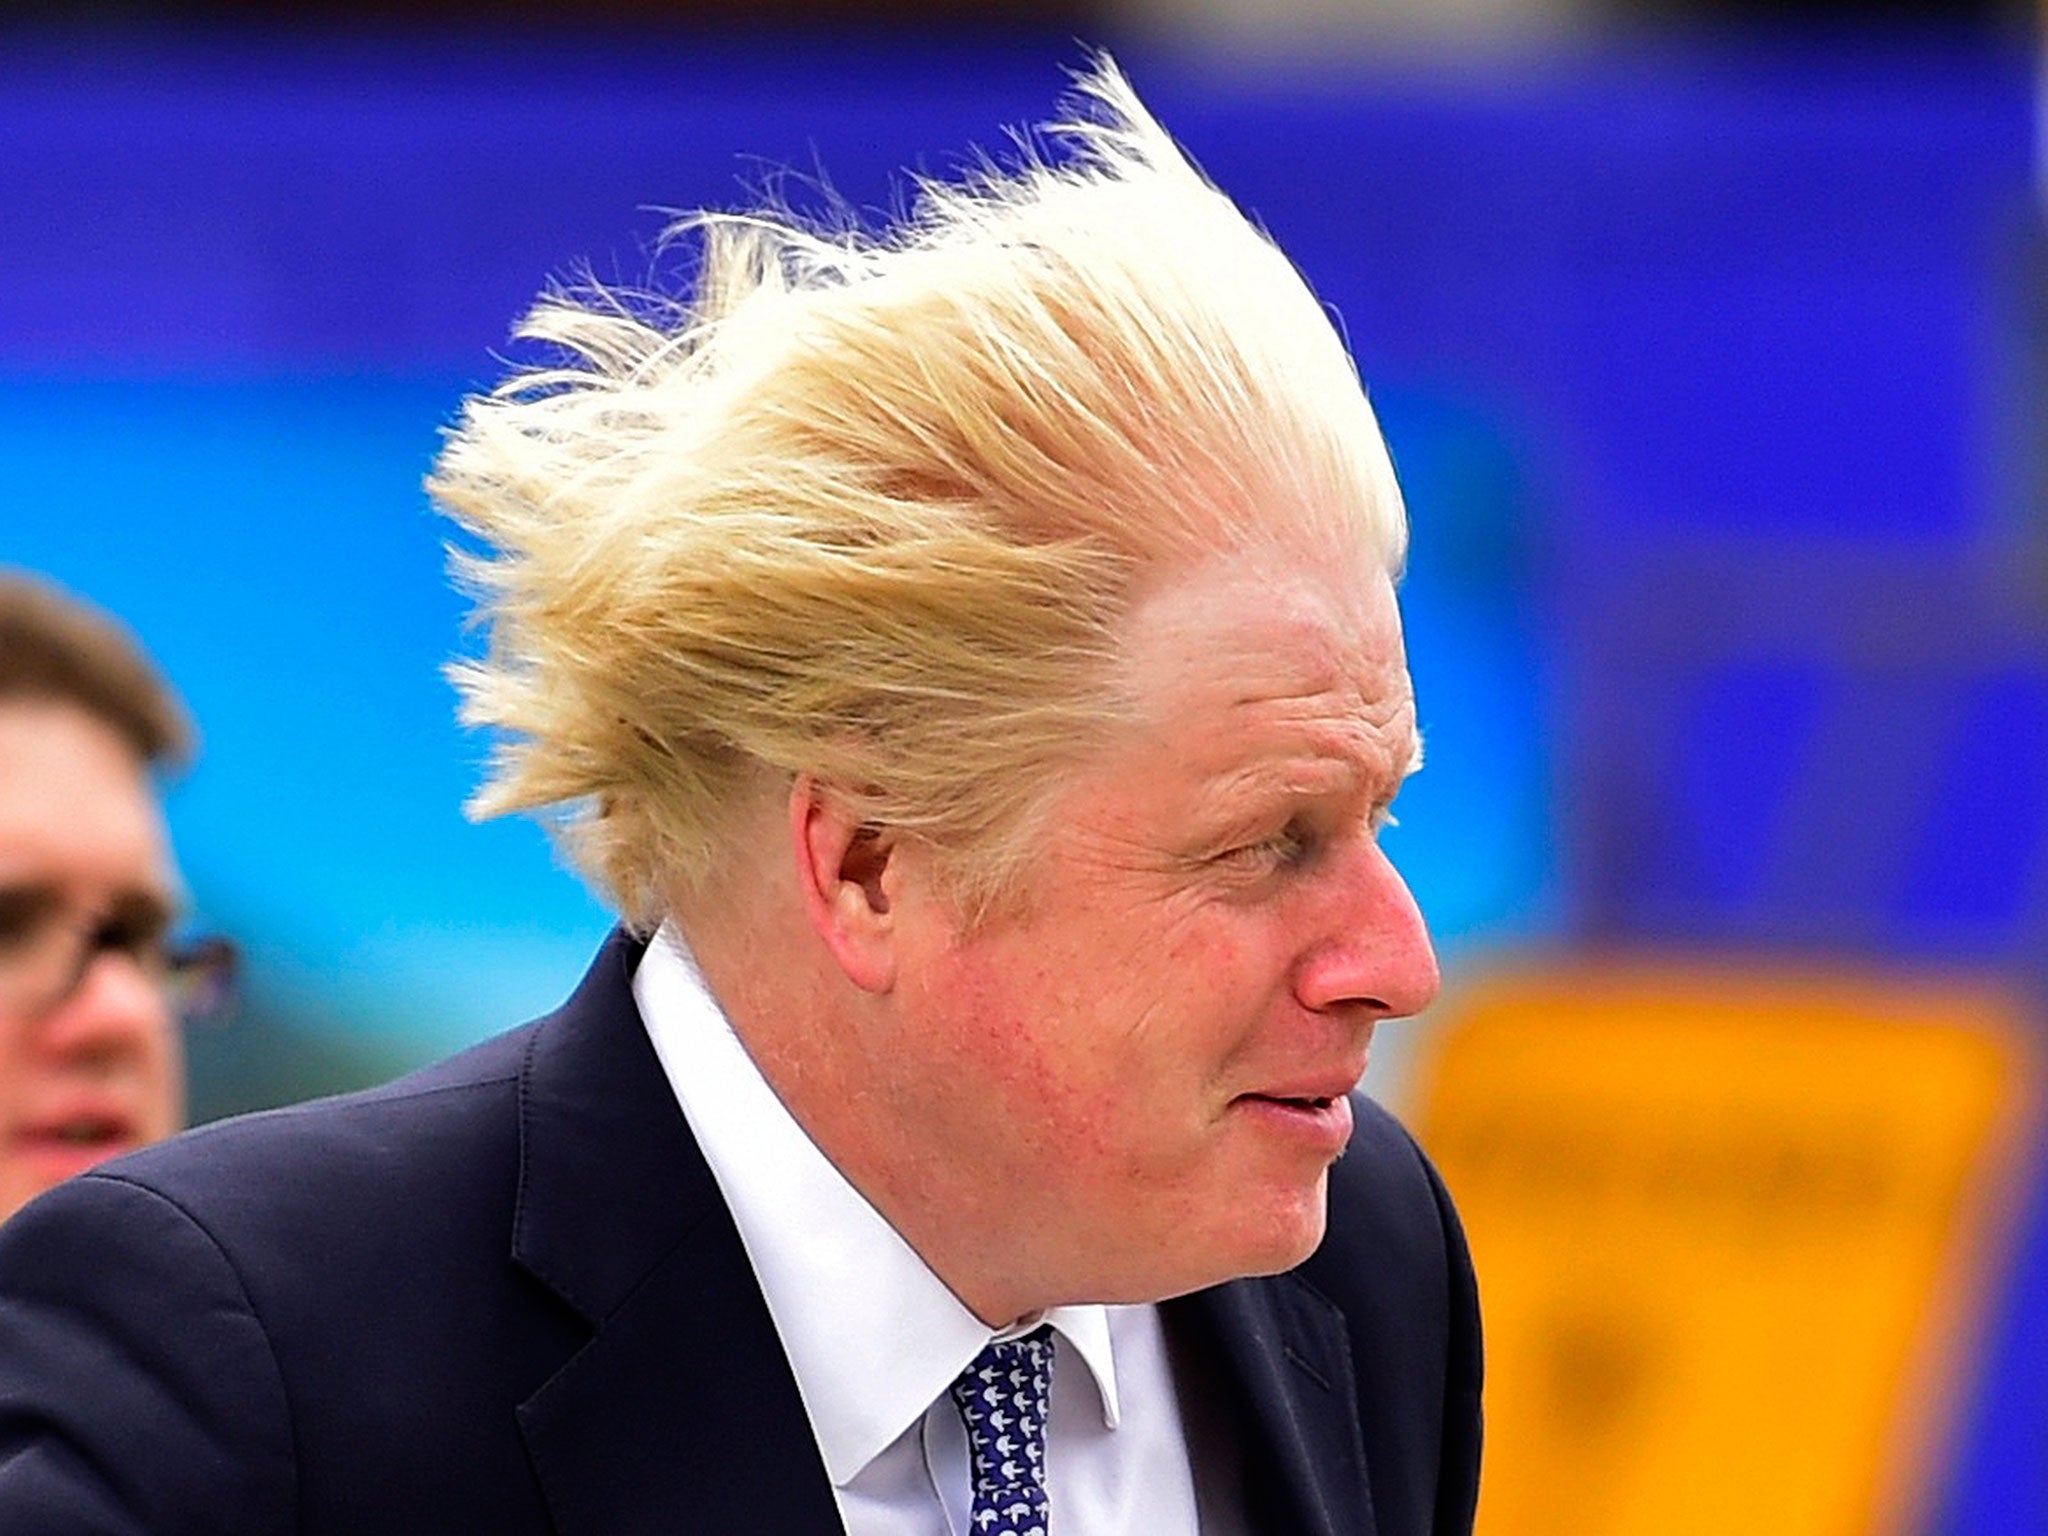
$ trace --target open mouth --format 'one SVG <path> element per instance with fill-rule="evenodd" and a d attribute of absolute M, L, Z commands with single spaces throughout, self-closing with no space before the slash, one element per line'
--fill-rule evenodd
<path fill-rule="evenodd" d="M 1245 1097 L 1301 1110 L 1318 1110 L 1327 1109 L 1334 1101 L 1334 1097 L 1320 1097 L 1306 1096 L 1292 1097 L 1257 1094 L 1252 1094 Z"/>

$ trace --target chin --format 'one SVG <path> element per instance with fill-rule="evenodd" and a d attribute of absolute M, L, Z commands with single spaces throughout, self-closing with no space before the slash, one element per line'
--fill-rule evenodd
<path fill-rule="evenodd" d="M 1281 1273 L 1301 1264 L 1322 1244 L 1327 1222 L 1326 1173 L 1305 1182 L 1264 1183 L 1250 1190 L 1241 1183 L 1217 1188 L 1196 1204 L 1180 1206 L 1181 1220 L 1168 1224 L 1152 1223 L 1141 1231 L 1127 1224 L 1109 1231 L 1097 1230 L 1085 1251 L 1110 1257 L 1110 1262 L 1071 1279 L 1058 1299 L 1116 1304 L 1152 1303 L 1240 1278 Z"/>
<path fill-rule="evenodd" d="M 1257 1273 L 1275 1273 L 1291 1269 L 1306 1261 L 1321 1245 L 1326 1229 L 1325 1213 L 1319 1201 L 1311 1218 L 1305 1217 L 1290 1233 L 1276 1238 L 1271 1250 L 1272 1263 Z"/>
<path fill-rule="evenodd" d="M 1246 1276 L 1277 1274 L 1292 1269 L 1307 1260 L 1322 1243 L 1327 1224 L 1326 1180 L 1319 1176 L 1311 1188 L 1275 1193 L 1262 1202 L 1242 1202 L 1243 1220 L 1232 1229 L 1229 1247 L 1234 1261 L 1229 1273 L 1219 1275 L 1214 1283 Z"/>

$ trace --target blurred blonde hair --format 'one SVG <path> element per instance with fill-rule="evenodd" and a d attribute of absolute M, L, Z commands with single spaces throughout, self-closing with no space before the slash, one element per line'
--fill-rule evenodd
<path fill-rule="evenodd" d="M 1264 543 L 1335 538 L 1395 569 L 1406 537 L 1401 504 L 1377 425 L 1330 318 L 1283 255 L 1189 163 L 1106 58 L 1078 80 L 1077 113 L 1045 131 L 1070 151 L 1056 163 L 1026 143 L 1016 169 L 983 163 L 953 183 L 920 182 L 912 211 L 882 236 L 812 227 L 779 210 L 691 215 L 670 233 L 698 241 L 701 264 L 688 302 L 597 289 L 546 294 L 518 331 L 563 356 L 468 402 L 428 483 L 442 508 L 496 551 L 454 556 L 489 631 L 485 657 L 452 666 L 466 721 L 500 733 L 473 815 L 536 809 L 554 820 L 572 858 L 638 926 L 659 920 L 667 891 L 711 889 L 720 869 L 747 857 L 722 819 L 763 772 L 816 775 L 870 819 L 931 841 L 966 912 L 981 913 L 1009 889 L 1060 769 L 1136 703 L 1117 693 L 1118 628 L 1145 582 Z"/>
<path fill-rule="evenodd" d="M 130 630 L 111 615 L 31 571 L 0 566 L 0 704 L 23 702 L 71 704 L 113 729 L 143 764 L 162 769 L 183 768 L 194 754 L 197 736 L 183 703 Z"/>

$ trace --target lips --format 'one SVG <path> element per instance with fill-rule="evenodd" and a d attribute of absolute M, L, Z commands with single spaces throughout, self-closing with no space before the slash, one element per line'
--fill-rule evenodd
<path fill-rule="evenodd" d="M 1241 1097 L 1249 1099 L 1258 1099 L 1305 1108 L 1326 1108 L 1336 1101 L 1345 1099 L 1356 1089 L 1364 1074 L 1364 1063 L 1361 1058 L 1355 1065 L 1348 1063 L 1263 1084 Z"/>
<path fill-rule="evenodd" d="M 1340 1095 L 1296 1095 L 1248 1094 L 1243 1097 L 1250 1099 L 1257 1099 L 1302 1109 L 1319 1110 L 1328 1108 Z"/>
<path fill-rule="evenodd" d="M 1279 1138 L 1279 1144 L 1291 1146 L 1324 1160 L 1337 1158 L 1348 1144 L 1354 1126 L 1348 1093 L 1362 1073 L 1343 1078 L 1334 1075 L 1312 1081 L 1277 1085 L 1269 1089 L 1243 1094 L 1232 1102 L 1232 1110 L 1266 1135 Z"/>
<path fill-rule="evenodd" d="M 32 1164 L 50 1183 L 141 1145 L 142 1137 L 136 1121 L 124 1108 L 109 1103 L 79 1103 L 46 1110 L 22 1122 L 9 1139 L 16 1156 Z"/>
<path fill-rule="evenodd" d="M 131 1138 L 126 1122 L 121 1119 L 94 1115 L 86 1115 L 60 1121 L 24 1132 L 26 1140 L 70 1147 L 113 1147 Z"/>

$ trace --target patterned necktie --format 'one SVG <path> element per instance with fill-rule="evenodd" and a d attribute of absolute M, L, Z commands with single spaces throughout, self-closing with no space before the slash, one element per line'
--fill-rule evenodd
<path fill-rule="evenodd" d="M 974 1479 L 971 1527 L 977 1536 L 1046 1536 L 1048 1499 L 1044 1481 L 1044 1437 L 1054 1345 L 1048 1325 L 1012 1341 L 990 1343 L 955 1381 L 949 1391 L 966 1427 Z"/>

